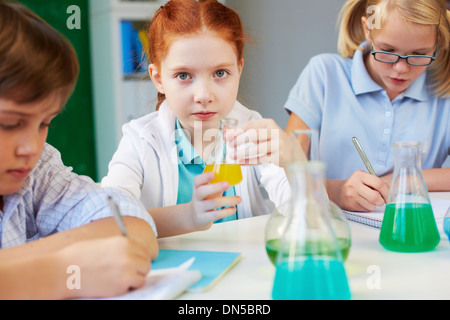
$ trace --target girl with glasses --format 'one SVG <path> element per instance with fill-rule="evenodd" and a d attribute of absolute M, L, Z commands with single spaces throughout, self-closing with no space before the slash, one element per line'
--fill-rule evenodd
<path fill-rule="evenodd" d="M 450 168 L 441 168 L 449 153 L 450 147 L 450 14 L 444 0 L 348 0 L 342 9 L 340 17 L 341 22 L 338 46 L 339 54 L 323 54 L 313 58 L 300 76 L 290 94 L 284 107 L 291 114 L 286 131 L 310 128 L 320 130 L 319 152 L 321 160 L 327 163 L 327 187 L 330 198 L 344 209 L 355 211 L 370 211 L 383 204 L 388 195 L 390 182 L 394 164 L 393 143 L 397 141 L 419 141 L 422 145 L 422 161 L 426 183 L 430 191 L 450 190 Z M 377 175 L 367 174 L 363 163 L 352 143 L 352 137 L 358 137 Z"/>

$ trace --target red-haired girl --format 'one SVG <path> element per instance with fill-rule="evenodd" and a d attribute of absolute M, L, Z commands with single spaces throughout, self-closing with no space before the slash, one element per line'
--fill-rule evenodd
<path fill-rule="evenodd" d="M 271 140 L 277 143 L 291 140 L 270 120 L 262 120 L 258 113 L 248 109 L 236 101 L 241 73 L 244 65 L 243 54 L 245 38 L 240 18 L 234 11 L 215 0 L 198 1 L 192 0 L 172 0 L 156 12 L 149 29 L 149 74 L 159 92 L 158 111 L 126 124 L 123 129 L 124 135 L 118 149 L 109 166 L 109 174 L 102 180 L 102 185 L 123 188 L 142 201 L 155 220 L 160 237 L 207 229 L 217 220 L 231 220 L 266 214 L 271 211 L 260 188 L 264 188 L 273 202 L 278 205 L 289 197 L 290 189 L 283 168 L 273 164 L 242 167 L 243 181 L 232 188 L 227 182 L 210 184 L 215 174 L 210 173 L 202 174 L 214 139 L 206 138 L 208 132 L 219 129 L 220 119 L 235 118 L 241 125 L 253 120 L 271 123 L 270 128 L 277 132 Z M 211 195 L 224 195 L 210 199 Z"/>

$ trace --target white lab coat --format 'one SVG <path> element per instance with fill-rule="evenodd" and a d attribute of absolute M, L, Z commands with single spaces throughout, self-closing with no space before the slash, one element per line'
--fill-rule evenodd
<path fill-rule="evenodd" d="M 142 202 L 147 209 L 157 208 L 165 206 L 172 206 L 177 204 L 178 183 L 178 163 L 177 150 L 175 142 L 175 117 L 165 101 L 159 111 L 130 122 L 123 126 L 123 137 L 118 148 L 109 165 L 108 175 L 102 179 L 102 187 L 116 187 L 126 190 Z M 273 205 L 278 206 L 290 198 L 291 190 L 284 169 L 273 164 L 254 166 L 242 166 L 243 181 L 235 187 L 236 194 L 243 199 L 237 210 L 239 219 L 271 213 Z M 260 114 L 245 107 L 237 102 L 228 117 L 237 119 L 241 123 L 261 118 Z M 270 201 L 264 195 L 261 187 L 265 189 Z"/>

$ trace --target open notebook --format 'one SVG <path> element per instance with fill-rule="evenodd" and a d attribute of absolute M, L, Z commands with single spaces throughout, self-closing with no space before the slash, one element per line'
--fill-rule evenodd
<path fill-rule="evenodd" d="M 349 220 L 361 223 L 377 228 L 381 228 L 384 212 L 385 206 L 379 207 L 375 210 L 371 212 L 356 212 L 344 211 L 344 212 Z M 442 224 L 445 215 L 450 206 L 450 200 L 434 198 L 430 199 L 437 224 Z"/>
<path fill-rule="evenodd" d="M 169 300 L 177 298 L 186 291 L 205 291 L 211 289 L 240 259 L 241 254 L 234 252 L 221 252 L 178 250 L 160 250 L 157 259 L 152 262 L 152 268 L 147 277 L 146 283 L 142 288 L 131 291 L 124 295 L 110 298 L 114 300 Z"/>

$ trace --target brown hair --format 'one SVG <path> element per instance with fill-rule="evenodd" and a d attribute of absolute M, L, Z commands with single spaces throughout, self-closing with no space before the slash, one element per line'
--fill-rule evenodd
<path fill-rule="evenodd" d="M 368 9 L 372 6 L 378 6 L 382 10 L 381 19 L 381 26 L 388 18 L 390 13 L 395 11 L 406 21 L 426 25 L 433 25 L 437 26 L 438 41 L 436 59 L 429 68 L 429 72 L 432 80 L 432 86 L 437 94 L 445 97 L 450 96 L 450 12 L 446 8 L 445 0 L 348 0 L 343 7 L 340 14 L 340 29 L 338 45 L 338 50 L 340 55 L 345 58 L 349 58 L 353 57 L 355 51 L 359 49 L 359 45 L 366 40 L 361 20 L 363 16 L 369 17 Z"/>
<path fill-rule="evenodd" d="M 59 33 L 34 13 L 22 6 L 17 4 L 6 3 L 0 0 L 0 98 L 10 100 L 20 104 L 41 101 L 53 94 L 59 95 L 62 107 L 64 106 L 74 89 L 79 71 L 77 56 L 71 44 Z"/>
<path fill-rule="evenodd" d="M 243 56 L 245 37 L 240 17 L 235 11 L 227 7 L 215 0 L 172 0 L 160 8 L 155 14 L 149 28 L 149 48 L 148 53 L 150 63 L 155 65 L 160 70 L 162 60 L 166 57 L 172 43 L 178 38 L 183 36 L 197 33 L 214 32 L 221 37 L 235 46 L 238 61 L 242 60 Z M 157 111 L 165 98 L 165 94 L 158 93 L 158 98 Z"/>

